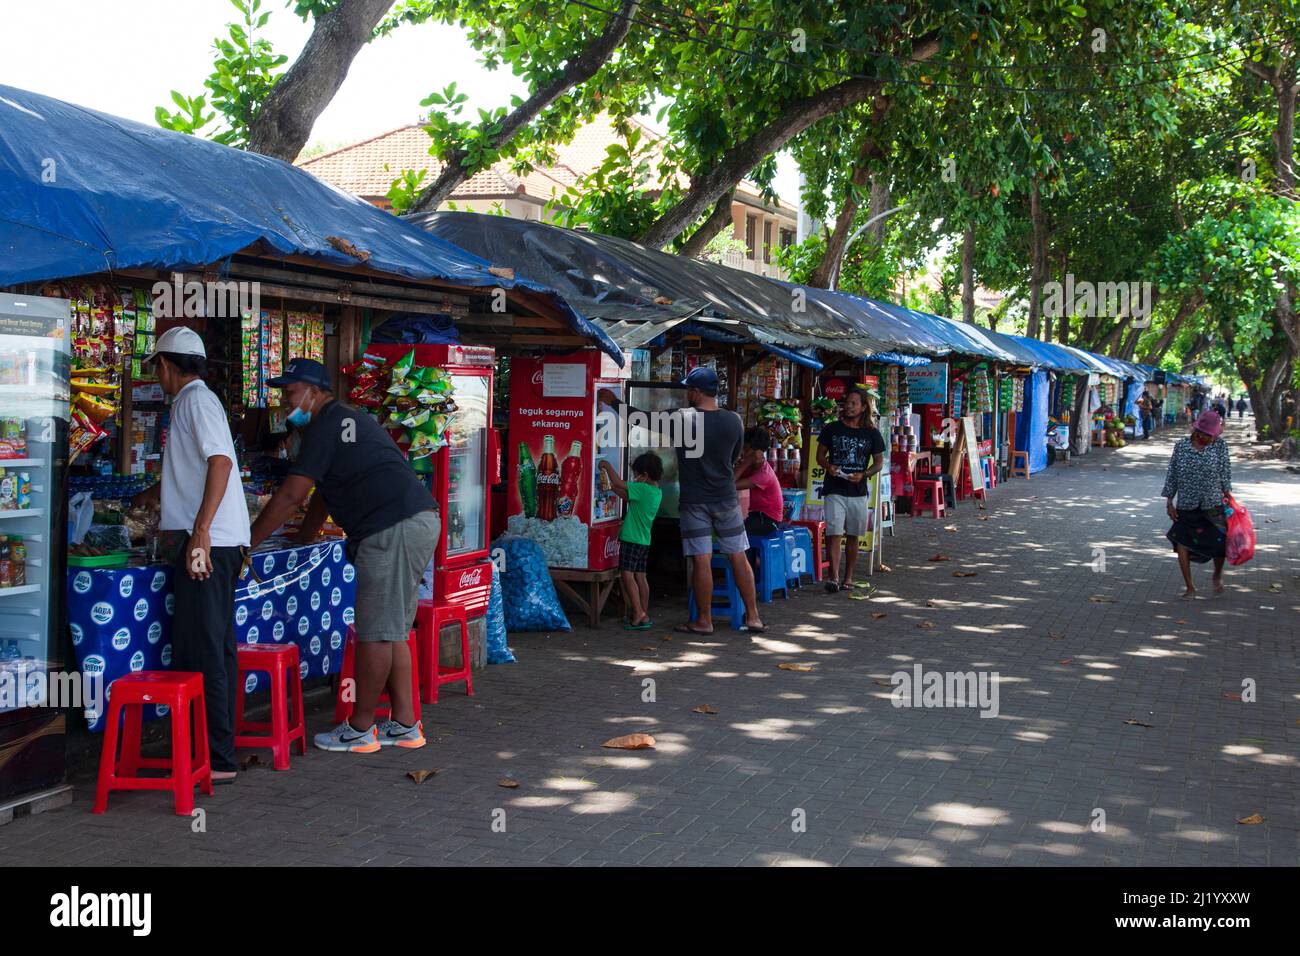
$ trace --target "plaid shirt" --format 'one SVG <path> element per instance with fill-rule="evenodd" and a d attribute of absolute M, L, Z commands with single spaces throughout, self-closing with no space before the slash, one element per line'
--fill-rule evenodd
<path fill-rule="evenodd" d="M 1208 510 L 1222 507 L 1224 495 L 1231 490 L 1231 467 L 1227 444 L 1221 439 L 1217 439 L 1211 444 L 1199 450 L 1193 445 L 1190 436 L 1176 441 L 1161 495 L 1166 498 L 1177 495 L 1176 507 L 1180 510 Z"/>

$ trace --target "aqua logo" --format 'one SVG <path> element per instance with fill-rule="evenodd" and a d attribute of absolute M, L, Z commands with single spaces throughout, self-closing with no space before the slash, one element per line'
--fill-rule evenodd
<path fill-rule="evenodd" d="M 69 624 L 73 646 L 79 646 L 83 640 L 84 634 L 83 630 L 80 625 L 74 624 Z"/>
<path fill-rule="evenodd" d="M 170 667 L 172 659 L 172 646 L 169 642 L 160 649 L 160 662 L 164 668 Z"/>
<path fill-rule="evenodd" d="M 306 636 L 310 628 L 310 626 L 308 618 L 304 616 L 299 619 L 298 630 L 300 636 Z"/>
<path fill-rule="evenodd" d="M 108 624 L 113 619 L 114 613 L 112 605 L 107 602 L 96 602 L 91 609 L 91 618 L 96 624 L 103 625 Z"/>
<path fill-rule="evenodd" d="M 256 690 L 258 679 L 258 675 L 255 673 L 249 673 L 246 678 L 245 683 L 245 694 L 251 694 Z"/>
<path fill-rule="evenodd" d="M 349 607 L 344 609 L 342 616 L 345 624 L 350 625 L 354 624 L 355 617 L 354 608 Z"/>
<path fill-rule="evenodd" d="M 311 585 L 310 575 L 306 573 L 303 573 L 298 580 L 299 589 L 304 592 L 308 590 Z"/>
<path fill-rule="evenodd" d="M 160 719 L 166 717 L 170 711 L 169 705 L 161 704 L 157 704 L 155 707 L 155 714 Z"/>
<path fill-rule="evenodd" d="M 255 599 L 261 595 L 261 586 L 256 582 L 250 582 L 247 589 L 248 598 Z"/>
<path fill-rule="evenodd" d="M 258 643 L 260 636 L 259 628 L 256 625 L 249 627 L 245 637 L 245 643 L 254 644 Z"/>
<path fill-rule="evenodd" d="M 327 676 L 330 672 L 330 659 L 328 654 L 321 659 L 322 669 L 322 673 Z"/>
<path fill-rule="evenodd" d="M 248 611 L 247 606 L 241 603 L 236 607 L 235 614 L 235 621 L 238 626 L 242 626 L 247 622 L 248 616 Z"/>
<path fill-rule="evenodd" d="M 341 633 L 337 631 L 332 631 L 330 639 L 331 650 L 338 650 L 342 645 L 342 637 Z M 328 624 L 323 621 L 323 626 L 328 627 Z"/>
<path fill-rule="evenodd" d="M 134 579 L 128 575 L 122 578 L 119 582 L 119 592 L 122 598 L 126 599 L 132 595 Z"/>
<path fill-rule="evenodd" d="M 159 570 L 154 573 L 150 586 L 151 590 L 156 593 L 162 590 L 166 583 L 167 576 L 165 571 Z"/>
<path fill-rule="evenodd" d="M 329 610 L 322 612 L 321 619 L 321 624 L 322 628 L 327 629 L 330 627 L 332 619 Z"/>
<path fill-rule="evenodd" d="M 320 579 L 322 587 L 323 586 L 329 587 L 332 575 L 330 568 L 326 567 L 321 570 Z"/>
<path fill-rule="evenodd" d="M 341 545 L 336 544 L 333 549 L 332 558 L 335 562 L 342 560 L 343 556 L 343 549 Z"/>
<path fill-rule="evenodd" d="M 143 651 L 137 651 L 131 657 L 129 666 L 132 672 L 138 672 L 144 669 L 145 660 Z"/>
<path fill-rule="evenodd" d="M 73 583 L 74 591 L 79 594 L 85 594 L 90 590 L 92 582 L 92 577 L 89 571 L 81 571 L 76 574 Z"/>
<path fill-rule="evenodd" d="M 296 551 L 291 551 L 287 557 L 287 570 L 292 571 L 296 568 L 297 564 L 298 555 Z"/>
<path fill-rule="evenodd" d="M 148 615 L 149 609 L 148 601 L 142 597 L 136 603 L 134 607 L 133 613 L 135 620 L 142 621 L 146 619 Z"/>
<path fill-rule="evenodd" d="M 267 599 L 264 603 L 261 610 L 261 618 L 264 620 L 270 620 L 273 615 L 273 605 L 271 601 Z"/>
<path fill-rule="evenodd" d="M 342 576 L 345 583 L 350 583 L 354 580 L 355 574 L 355 568 L 350 564 L 344 566 L 342 573 Z"/>
<path fill-rule="evenodd" d="M 295 596 L 291 596 L 287 599 L 286 606 L 286 611 L 289 616 L 296 614 L 297 606 L 297 599 Z"/>
<path fill-rule="evenodd" d="M 285 631 L 284 621 L 276 621 L 273 627 L 272 636 L 274 641 L 279 642 L 283 640 Z"/>
<path fill-rule="evenodd" d="M 128 628 L 124 627 L 118 629 L 114 634 L 111 641 L 114 650 L 123 651 L 130 645 L 131 639 L 131 633 Z"/>
<path fill-rule="evenodd" d="M 174 616 L 175 599 L 173 593 L 169 593 L 165 597 L 164 606 L 165 611 L 168 616 Z"/>
<path fill-rule="evenodd" d="M 318 656 L 321 651 L 321 642 L 319 636 L 313 636 L 309 644 L 309 651 L 314 656 Z"/>
<path fill-rule="evenodd" d="M 154 621 L 149 626 L 147 633 L 147 639 L 150 644 L 157 644 L 162 636 L 162 623 L 159 621 Z"/>
<path fill-rule="evenodd" d="M 282 576 L 276 578 L 274 585 L 274 589 L 277 595 L 284 595 L 286 591 L 287 587 L 285 578 Z"/>
<path fill-rule="evenodd" d="M 341 591 L 337 586 L 331 590 L 330 602 L 331 606 L 337 607 L 341 602 Z"/>
<path fill-rule="evenodd" d="M 303 679 L 307 679 L 309 672 L 309 666 L 308 661 L 304 660 L 300 662 L 300 677 Z"/>
<path fill-rule="evenodd" d="M 310 609 L 314 612 L 319 610 L 321 603 L 321 597 L 320 592 L 316 591 L 311 594 L 310 601 Z"/>
<path fill-rule="evenodd" d="M 86 655 L 82 662 L 82 671 L 88 674 L 102 674 L 105 670 L 105 659 L 100 655 L 96 654 Z"/>
<path fill-rule="evenodd" d="M 272 556 L 268 556 L 263 560 L 262 573 L 264 577 L 270 575 L 274 566 L 274 562 Z"/>

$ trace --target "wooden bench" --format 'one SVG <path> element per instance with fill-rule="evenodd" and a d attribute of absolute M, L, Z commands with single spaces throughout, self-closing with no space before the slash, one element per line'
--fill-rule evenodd
<path fill-rule="evenodd" d="M 619 578 L 618 568 L 595 571 L 551 568 L 549 571 L 558 593 L 574 602 L 587 615 L 590 626 L 597 629 L 600 625 L 600 616 Z M 572 585 L 585 586 L 589 596 L 585 598 Z"/>

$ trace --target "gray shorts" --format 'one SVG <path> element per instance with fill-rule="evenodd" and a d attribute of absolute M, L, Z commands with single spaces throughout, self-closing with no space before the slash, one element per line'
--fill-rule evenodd
<path fill-rule="evenodd" d="M 738 500 L 726 503 L 687 504 L 679 506 L 679 519 L 683 545 L 683 553 L 687 556 L 712 554 L 714 550 L 713 535 L 718 537 L 717 551 L 726 554 L 743 553 L 749 545 Z"/>
<path fill-rule="evenodd" d="M 363 538 L 356 546 L 356 600 L 354 629 L 359 642 L 406 641 L 417 612 L 421 577 L 435 554 L 440 531 L 439 517 L 435 511 L 424 511 L 405 519 L 386 529 Z"/>
<path fill-rule="evenodd" d="M 829 536 L 840 536 L 846 534 L 857 537 L 864 536 L 868 531 L 868 496 L 852 496 L 830 495 L 824 498 L 825 533 Z"/>

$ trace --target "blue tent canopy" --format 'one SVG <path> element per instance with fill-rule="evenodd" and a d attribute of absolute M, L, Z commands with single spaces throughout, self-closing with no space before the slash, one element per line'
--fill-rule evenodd
<path fill-rule="evenodd" d="M 540 294 L 551 302 L 574 329 L 622 361 L 621 353 L 610 339 L 546 286 L 523 278 L 507 279 L 488 271 L 492 263 L 425 232 L 282 161 L 226 147 L 213 142 L 136 123 L 12 87 L 0 86 L 0 287 L 133 268 L 180 270 L 209 266 L 256 245 L 271 255 L 310 257 L 333 267 L 359 267 L 419 281 L 433 280 L 473 289 L 498 287 Z M 332 236 L 368 253 L 364 261 L 337 249 Z"/>

